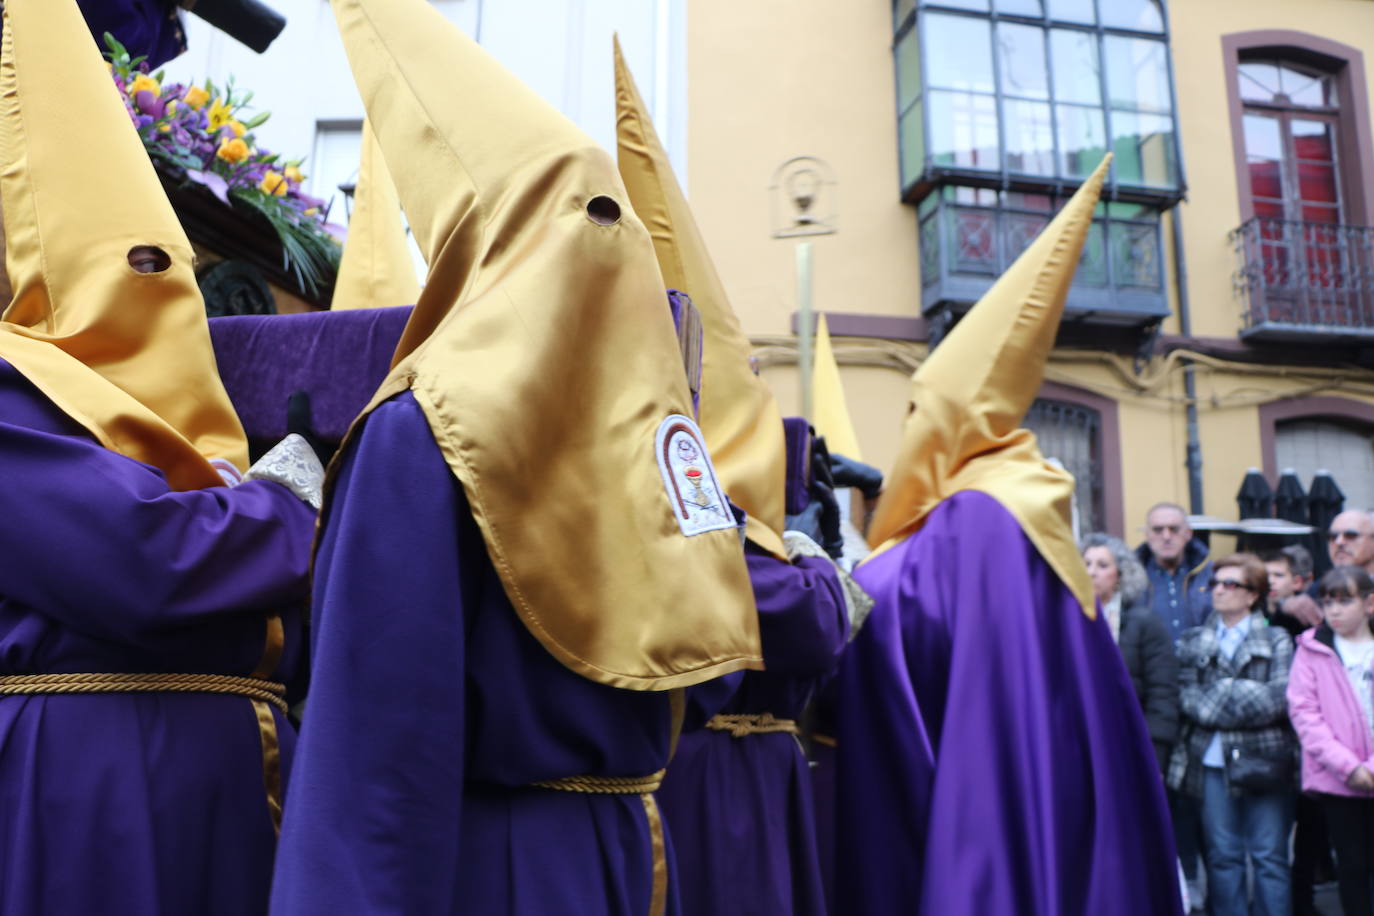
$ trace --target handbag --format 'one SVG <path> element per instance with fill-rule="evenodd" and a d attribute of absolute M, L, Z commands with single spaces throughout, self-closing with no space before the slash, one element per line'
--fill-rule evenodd
<path fill-rule="evenodd" d="M 1249 792 L 1262 793 L 1287 791 L 1293 788 L 1295 768 L 1292 753 L 1285 749 L 1267 754 L 1260 754 L 1236 744 L 1228 744 L 1223 747 L 1225 776 L 1229 785 Z"/>

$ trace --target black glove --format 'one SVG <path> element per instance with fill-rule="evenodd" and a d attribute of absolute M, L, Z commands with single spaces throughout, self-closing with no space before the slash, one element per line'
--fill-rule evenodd
<path fill-rule="evenodd" d="M 883 474 L 876 468 L 839 454 L 830 454 L 830 468 L 834 485 L 838 487 L 854 487 L 859 489 L 867 499 L 874 499 L 879 495 L 883 484 Z"/>
<path fill-rule="evenodd" d="M 834 493 L 835 482 L 831 472 L 831 457 L 823 437 L 815 436 L 812 441 L 812 479 L 809 489 L 812 505 L 821 505 L 819 520 L 821 538 L 814 538 L 834 559 L 839 560 L 843 555 L 843 535 L 841 529 L 841 515 L 839 505 Z"/>
<path fill-rule="evenodd" d="M 313 424 L 311 403 L 309 393 L 303 390 L 297 390 L 288 396 L 287 415 L 287 432 L 300 435 L 314 451 L 323 466 L 327 466 L 336 449 L 319 438 L 314 429 Z"/>
<path fill-rule="evenodd" d="M 806 535 L 818 544 L 822 544 L 823 540 L 821 518 L 823 507 L 822 503 L 813 499 L 801 512 L 795 515 L 789 515 L 785 517 L 785 529 L 798 531 Z"/>

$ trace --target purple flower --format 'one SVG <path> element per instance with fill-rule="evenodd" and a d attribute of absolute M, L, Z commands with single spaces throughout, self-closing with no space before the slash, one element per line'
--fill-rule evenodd
<path fill-rule="evenodd" d="M 134 101 L 136 109 L 141 113 L 149 116 L 154 120 L 159 119 L 165 114 L 166 102 L 146 89 L 135 93 Z"/>

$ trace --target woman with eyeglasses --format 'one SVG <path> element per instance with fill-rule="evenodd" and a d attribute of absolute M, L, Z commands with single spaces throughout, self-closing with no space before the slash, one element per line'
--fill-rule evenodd
<path fill-rule="evenodd" d="M 1269 589 L 1266 567 L 1255 555 L 1241 552 L 1214 563 L 1211 584 L 1213 612 L 1201 626 L 1185 631 L 1178 642 L 1182 736 L 1171 757 L 1168 785 L 1200 799 L 1211 912 L 1217 916 L 1285 916 L 1289 911 L 1290 882 L 1288 844 L 1296 786 L 1295 743 L 1288 719 L 1286 692 L 1293 653 L 1292 638 L 1281 628 L 1268 626 L 1262 613 Z M 1246 882 L 1247 856 L 1255 873 L 1253 906 L 1247 905 Z"/>
<path fill-rule="evenodd" d="M 1081 542 L 1082 555 L 1104 616 L 1121 653 L 1142 709 L 1162 774 L 1167 767 L 1170 751 L 1178 735 L 1178 686 L 1177 663 L 1172 640 L 1164 620 L 1152 611 L 1148 602 L 1149 583 L 1145 571 L 1128 546 L 1121 540 L 1101 532 L 1086 534 Z"/>
<path fill-rule="evenodd" d="M 1374 673 L 1374 628 L 1374 580 L 1358 566 L 1337 566 L 1322 578 L 1319 589 L 1325 622 L 1299 636 L 1287 694 L 1291 718 L 1302 746 L 1302 788 L 1320 801 L 1326 813 L 1329 833 L 1335 852 L 1342 910 L 1347 914 L 1374 913 Z"/>

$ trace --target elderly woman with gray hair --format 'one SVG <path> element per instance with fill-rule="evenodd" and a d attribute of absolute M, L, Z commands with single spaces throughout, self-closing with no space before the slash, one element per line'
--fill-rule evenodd
<path fill-rule="evenodd" d="M 1145 717 L 1161 772 L 1165 769 L 1179 730 L 1179 684 L 1174 646 L 1166 625 L 1150 608 L 1147 576 L 1139 561 L 1123 541 L 1103 533 L 1090 533 L 1082 539 L 1081 550 L 1104 616 L 1120 649 Z"/>

